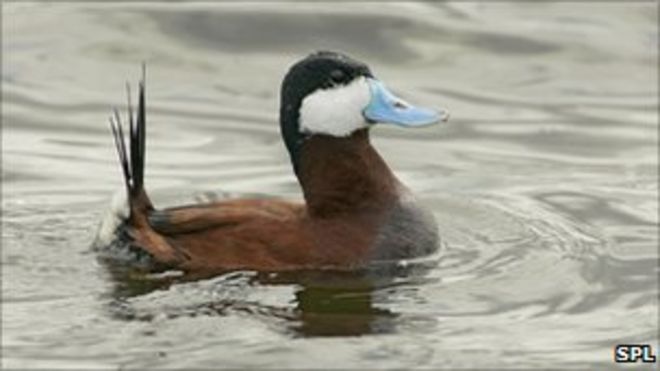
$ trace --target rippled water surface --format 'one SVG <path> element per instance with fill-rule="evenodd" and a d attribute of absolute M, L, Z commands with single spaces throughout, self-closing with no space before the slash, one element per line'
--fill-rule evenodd
<path fill-rule="evenodd" d="M 658 218 L 657 11 L 655 2 L 643 3 L 372 3 L 229 3 L 181 4 L 3 3 L 2 42 L 3 137 L 2 350 L 4 367 L 130 368 L 203 367 L 505 368 L 512 367 L 598 368 L 612 366 L 612 347 L 618 343 L 658 343 Z M 206 195 L 263 193 L 283 197 L 301 197 L 276 125 L 279 81 L 290 64 L 315 49 L 339 49 L 368 62 L 378 76 L 413 102 L 450 108 L 453 117 L 447 125 L 414 130 L 377 127 L 372 140 L 394 170 L 435 212 L 443 242 L 439 255 L 416 269 L 403 269 L 387 282 L 368 282 L 359 277 L 307 274 L 294 277 L 262 277 L 254 272 L 239 272 L 191 283 L 144 276 L 121 280 L 98 262 L 89 247 L 121 179 L 106 119 L 113 105 L 123 105 L 125 80 L 137 80 L 141 60 L 148 63 L 148 108 L 149 120 L 147 185 L 158 205 L 172 205 Z"/>

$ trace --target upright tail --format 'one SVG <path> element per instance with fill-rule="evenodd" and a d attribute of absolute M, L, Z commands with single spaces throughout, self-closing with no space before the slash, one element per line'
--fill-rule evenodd
<path fill-rule="evenodd" d="M 139 94 L 137 110 L 134 117 L 133 107 L 131 101 L 130 87 L 127 83 L 129 135 L 129 142 L 127 146 L 119 112 L 115 108 L 114 115 L 110 117 L 110 123 L 124 179 L 127 195 L 129 210 L 129 221 L 136 223 L 138 215 L 144 217 L 147 212 L 153 210 L 153 206 L 144 188 L 144 181 L 146 130 L 145 95 L 145 64 L 142 68 L 142 78 L 139 84 Z"/>
<path fill-rule="evenodd" d="M 145 152 L 146 132 L 145 81 L 145 67 L 143 63 L 142 78 L 139 84 L 139 93 L 137 110 L 134 114 L 131 102 L 130 88 L 127 84 L 128 104 L 129 140 L 127 145 L 119 112 L 115 108 L 114 115 L 109 119 L 125 183 L 129 212 L 127 218 L 119 225 L 115 224 L 103 229 L 107 235 L 120 229 L 128 238 L 131 247 L 148 252 L 153 259 L 154 267 L 161 265 L 166 266 L 175 266 L 189 257 L 177 247 L 169 243 L 166 238 L 155 231 L 149 224 L 148 216 L 154 209 L 144 187 Z"/>

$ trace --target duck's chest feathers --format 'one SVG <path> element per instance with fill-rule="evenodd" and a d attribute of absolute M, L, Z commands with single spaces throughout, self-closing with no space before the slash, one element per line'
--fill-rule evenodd
<path fill-rule="evenodd" d="M 408 195 L 392 206 L 384 215 L 376 230 L 375 237 L 372 244 L 370 260 L 395 260 L 422 256 L 433 253 L 438 247 L 439 238 L 436 221 L 432 213 L 415 202 L 413 195 Z"/>
<path fill-rule="evenodd" d="M 346 138 L 319 136 L 310 138 L 301 152 L 299 179 L 303 189 L 309 216 L 316 226 L 314 235 L 323 237 L 321 243 L 325 247 L 338 244 L 352 250 L 362 250 L 361 254 L 369 260 L 396 259 L 425 255 L 436 249 L 438 239 L 436 223 L 431 213 L 420 207 L 408 190 L 400 183 L 383 160 L 369 143 L 368 134 L 366 130 L 357 132 Z"/>

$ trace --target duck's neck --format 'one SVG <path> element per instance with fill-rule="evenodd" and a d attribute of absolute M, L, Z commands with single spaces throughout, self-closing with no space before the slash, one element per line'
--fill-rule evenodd
<path fill-rule="evenodd" d="M 370 144 L 368 129 L 361 129 L 347 137 L 341 138 L 324 135 L 315 135 L 307 139 L 301 149 L 297 175 L 303 190 L 309 214 L 314 217 L 327 217 L 349 213 L 366 212 L 386 207 L 397 200 L 401 185 L 384 161 Z"/>

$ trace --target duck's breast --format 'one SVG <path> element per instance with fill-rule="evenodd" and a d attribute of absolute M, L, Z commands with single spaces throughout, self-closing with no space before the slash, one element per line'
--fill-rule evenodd
<path fill-rule="evenodd" d="M 394 260 L 418 257 L 431 254 L 437 250 L 439 242 L 438 229 L 436 221 L 431 211 L 421 206 L 412 195 L 408 194 L 392 205 L 384 215 L 382 221 L 379 225 L 372 250 L 371 260 L 375 261 L 382 260 Z"/>

